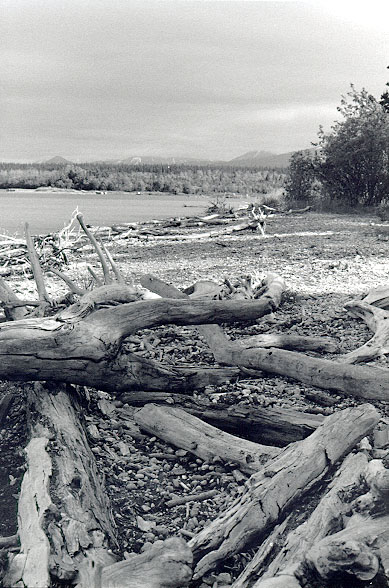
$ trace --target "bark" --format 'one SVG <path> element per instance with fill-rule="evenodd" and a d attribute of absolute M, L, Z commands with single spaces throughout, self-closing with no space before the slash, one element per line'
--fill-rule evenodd
<path fill-rule="evenodd" d="M 165 407 L 149 404 L 136 412 L 134 417 L 140 428 L 180 448 L 187 450 L 203 460 L 211 463 L 216 461 L 233 464 L 244 472 L 250 474 L 260 470 L 265 462 L 270 458 L 279 454 L 280 449 L 270 446 L 265 446 L 232 436 L 219 430 L 181 409 L 174 407 Z"/>
<path fill-rule="evenodd" d="M 313 484 L 320 480 L 327 471 L 353 448 L 358 441 L 371 431 L 379 420 L 379 416 L 375 408 L 370 405 L 362 405 L 355 408 L 344 410 L 327 417 L 322 425 L 306 439 L 286 447 L 278 456 L 270 460 L 262 470 L 251 476 L 247 483 L 245 493 L 229 509 L 191 540 L 190 544 L 198 561 L 195 572 L 195 578 L 200 577 L 224 559 L 240 551 L 247 545 L 259 540 L 276 523 L 286 510 Z"/>
<path fill-rule="evenodd" d="M 292 442 L 303 439 L 312 433 L 323 421 L 324 417 L 320 415 L 296 411 L 291 409 L 275 408 L 268 407 L 264 408 L 230 405 L 219 401 L 216 405 L 204 405 L 188 395 L 160 392 L 144 392 L 125 392 L 119 396 L 120 400 L 133 406 L 143 406 L 149 403 L 167 405 L 174 405 L 182 408 L 187 412 L 216 427 L 231 434 L 243 437 L 253 442 L 282 447 Z"/>
<path fill-rule="evenodd" d="M 14 586 L 20 581 L 20 586 L 42 588 L 50 586 L 51 577 L 69 580 L 75 579 L 78 568 L 86 557 L 97 554 L 106 564 L 114 562 L 107 549 L 116 544 L 115 529 L 108 500 L 98 474 L 97 465 L 77 416 L 81 411 L 75 399 L 71 400 L 64 388 L 49 391 L 41 385 L 37 385 L 29 397 L 30 421 L 34 420 L 31 432 L 31 440 L 26 448 L 27 458 L 27 470 L 22 483 L 18 507 L 18 530 L 21 546 L 20 553 L 13 559 L 4 582 L 4 586 Z"/>

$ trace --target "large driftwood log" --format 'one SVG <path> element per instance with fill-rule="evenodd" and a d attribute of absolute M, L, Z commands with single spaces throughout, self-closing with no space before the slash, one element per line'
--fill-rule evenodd
<path fill-rule="evenodd" d="M 362 405 L 355 408 L 344 410 L 327 417 L 322 425 L 306 439 L 285 448 L 278 456 L 267 462 L 264 468 L 249 479 L 245 493 L 231 507 L 191 540 L 190 544 L 198 561 L 195 573 L 197 579 L 224 559 L 242 550 L 246 545 L 258 540 L 272 527 L 285 510 L 313 484 L 319 480 L 339 459 L 347 454 L 358 441 L 371 431 L 380 418 L 376 409 L 370 405 Z"/>
<path fill-rule="evenodd" d="M 12 560 L 2 584 L 4 587 L 49 588 L 54 580 L 66 581 L 77 584 L 77 588 L 123 588 L 177 588 L 187 585 L 191 577 L 192 552 L 181 538 L 173 538 L 154 544 L 152 548 L 139 555 L 133 555 L 127 560 L 117 562 L 108 549 L 116 544 L 116 533 L 109 504 L 95 460 L 77 416 L 81 411 L 75 399 L 70 397 L 64 387 L 58 390 L 48 390 L 38 383 L 29 398 L 30 422 L 35 421 L 32 427 L 32 438 L 27 448 L 27 470 L 23 479 L 18 508 L 18 531 L 21 545 L 20 551 Z"/>
<path fill-rule="evenodd" d="M 267 349 L 241 349 L 239 345 L 232 343 L 225 346 L 215 345 L 213 349 L 218 362 L 225 365 L 232 365 L 254 369 L 289 377 L 307 384 L 329 390 L 339 391 L 346 394 L 366 399 L 389 400 L 389 369 L 366 366 L 357 366 L 309 356 L 296 352 L 273 348 Z"/>
<path fill-rule="evenodd" d="M 152 392 L 124 392 L 119 397 L 122 402 L 135 406 L 143 406 L 148 403 L 173 405 L 181 407 L 187 412 L 216 427 L 231 434 L 241 436 L 251 441 L 267 445 L 284 446 L 292 442 L 303 439 L 313 432 L 323 421 L 324 417 L 320 415 L 302 412 L 290 409 L 268 407 L 264 408 L 241 405 L 230 405 L 220 401 L 214 405 L 206 405 L 187 395 L 162 392 Z"/>
<path fill-rule="evenodd" d="M 350 510 L 350 505 L 347 501 L 348 496 L 352 496 L 356 488 L 361 487 L 362 474 L 368 464 L 368 459 L 365 453 L 361 452 L 347 456 L 330 485 L 328 490 L 308 520 L 289 533 L 281 549 L 268 566 L 272 551 L 276 548 L 273 537 L 269 536 L 254 557 L 234 583 L 232 588 L 246 588 L 259 578 L 263 579 L 274 576 L 296 563 L 300 563 L 309 549 L 321 539 L 343 527 L 343 516 Z"/>
<path fill-rule="evenodd" d="M 251 474 L 259 470 L 268 459 L 279 454 L 280 450 L 275 447 L 262 445 L 241 439 L 221 431 L 179 408 L 175 407 L 163 407 L 152 404 L 148 404 L 136 412 L 134 417 L 140 428 L 164 440 L 188 451 L 206 461 L 211 462 L 218 460 L 225 463 L 232 463 L 244 472 Z"/>
<path fill-rule="evenodd" d="M 350 520 L 345 529 L 324 538 L 313 546 L 305 555 L 304 559 L 299 565 L 291 566 L 278 575 L 272 578 L 260 580 L 254 584 L 251 588 L 302 588 L 306 586 L 314 585 L 319 581 L 322 588 L 331 588 L 335 579 L 343 576 L 344 584 L 351 585 L 354 579 L 366 582 L 373 580 L 377 575 L 382 564 L 387 583 L 389 579 L 389 562 L 387 546 L 389 539 L 389 515 L 374 519 L 354 515 Z M 380 585 L 385 585 L 381 581 Z"/>
<path fill-rule="evenodd" d="M 92 386 L 111 391 L 131 389 L 166 389 L 171 379 L 176 386 L 185 386 L 185 377 L 150 361 L 146 361 L 129 354 L 121 354 L 119 350 L 124 338 L 139 330 L 165 324 L 196 325 L 212 321 L 218 323 L 253 320 L 271 311 L 274 306 L 273 300 L 265 296 L 258 300 L 218 301 L 158 299 L 127 303 L 108 308 L 96 309 L 82 303 L 77 305 L 76 312 L 72 314 L 72 308 L 51 318 L 29 318 L 14 322 L 7 322 L 0 325 L 0 377 L 17 380 L 57 380 L 60 373 L 62 381 Z M 145 372 L 149 377 L 145 379 Z"/>
<path fill-rule="evenodd" d="M 95 460 L 77 416 L 81 412 L 75 399 L 71 401 L 65 389 L 49 390 L 38 383 L 28 399 L 30 418 L 32 425 L 32 437 L 27 449 L 27 470 L 23 479 L 18 508 L 18 529 L 21 545 L 20 554 L 15 555 L 3 585 L 14 586 L 21 582 L 20 586 L 44 588 L 50 586 L 50 576 L 67 580 L 74 579 L 81 561 L 97 552 L 106 564 L 115 561 L 108 553 L 108 548 L 116 544 L 116 533 L 108 501 L 99 476 Z"/>

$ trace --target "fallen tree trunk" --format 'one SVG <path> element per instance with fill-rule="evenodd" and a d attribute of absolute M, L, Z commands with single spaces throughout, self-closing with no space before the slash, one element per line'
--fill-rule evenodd
<path fill-rule="evenodd" d="M 148 550 L 118 563 L 109 548 L 117 546 L 116 531 L 112 517 L 111 510 L 95 460 L 77 416 L 81 412 L 76 400 L 70 397 L 63 386 L 59 390 L 49 389 L 38 384 L 29 397 L 30 421 L 35 420 L 31 430 L 32 437 L 27 449 L 27 470 L 23 479 L 18 508 L 18 532 L 21 546 L 18 554 L 13 557 L 2 583 L 3 587 L 49 588 L 54 580 L 76 584 L 78 588 L 116 588 L 124 585 L 129 588 L 176 588 L 187 585 L 191 577 L 192 555 L 184 540 L 175 538 L 157 542 Z"/>
<path fill-rule="evenodd" d="M 27 448 L 27 470 L 23 479 L 18 507 L 18 530 L 21 546 L 20 553 L 13 558 L 3 586 L 15 586 L 19 581 L 21 586 L 45 588 L 51 586 L 51 576 L 64 580 L 74 579 L 84 558 L 99 556 L 106 564 L 114 561 L 108 549 L 116 544 L 116 534 L 109 504 L 100 479 L 94 456 L 90 449 L 84 432 L 79 423 L 77 415 L 81 411 L 74 398 L 72 402 L 64 388 L 49 391 L 41 385 L 37 385 L 28 398 L 30 422 L 34 419 L 31 432 L 31 440 Z"/>
<path fill-rule="evenodd" d="M 259 470 L 268 459 L 279 454 L 280 450 L 275 447 L 262 445 L 236 437 L 215 428 L 183 410 L 176 407 L 158 406 L 151 403 L 136 411 L 134 417 L 140 428 L 178 447 L 186 450 L 208 462 L 219 461 L 223 463 L 231 463 L 246 473 L 251 474 Z"/>
<path fill-rule="evenodd" d="M 267 333 L 265 334 L 250 336 L 236 342 L 242 349 L 261 348 L 279 348 L 298 351 L 312 351 L 332 353 L 338 353 L 340 349 L 338 342 L 328 337 L 303 336 L 286 334 L 277 334 Z"/>
<path fill-rule="evenodd" d="M 289 533 L 280 550 L 271 561 L 270 566 L 268 563 L 277 546 L 271 534 L 261 546 L 257 553 L 234 583 L 232 588 L 246 588 L 254 583 L 259 578 L 263 579 L 273 577 L 293 565 L 302 561 L 305 554 L 312 546 L 326 536 L 343 527 L 343 518 L 351 508 L 347 499 L 356 489 L 361 487 L 362 474 L 369 462 L 366 454 L 361 452 L 347 456 L 330 485 L 328 491 L 323 497 L 307 521 Z M 279 535 L 277 542 L 281 542 Z"/>
<path fill-rule="evenodd" d="M 106 309 L 96 310 L 83 317 L 83 313 L 70 317 L 70 312 L 50 318 L 31 318 L 0 324 L 0 377 L 20 381 L 33 380 L 54 381 L 61 373 L 61 381 L 92 386 L 111 391 L 131 389 L 165 389 L 168 385 L 166 378 L 176 384 L 185 386 L 185 379 L 172 369 L 168 369 L 155 362 L 147 361 L 132 354 L 119 354 L 120 345 L 126 337 L 141 329 L 166 324 L 195 325 L 210 321 L 218 323 L 253 320 L 271 311 L 275 305 L 271 299 L 266 297 L 258 300 L 219 301 L 158 299 L 128 303 Z"/>
<path fill-rule="evenodd" d="M 243 496 L 190 541 L 197 564 L 194 577 L 199 578 L 223 560 L 242 550 L 246 545 L 259 540 L 277 521 L 287 508 L 311 486 L 322 478 L 325 473 L 342 457 L 346 455 L 360 439 L 370 432 L 379 420 L 379 416 L 375 408 L 370 405 L 362 405 L 355 408 L 344 410 L 327 417 L 322 425 L 306 439 L 287 447 L 276 457 L 267 462 L 264 468 L 249 479 Z"/>
<path fill-rule="evenodd" d="M 303 354 L 276 348 L 264 349 L 241 349 L 239 345 L 231 343 L 224 347 L 220 345 L 213 347 L 216 359 L 219 363 L 254 369 L 289 377 L 307 384 L 328 390 L 340 391 L 346 394 L 366 399 L 379 400 L 389 400 L 389 369 L 366 366 L 356 366 L 309 356 Z"/>
<path fill-rule="evenodd" d="M 277 576 L 267 579 L 260 580 L 254 584 L 252 588 L 301 588 L 312 585 L 319 580 L 321 586 L 331 588 L 334 582 L 341 577 L 349 585 L 355 579 L 365 582 L 371 581 L 379 574 L 380 566 L 385 570 L 381 573 L 382 579 L 379 585 L 386 586 L 389 579 L 389 562 L 387 546 L 389 538 L 389 515 L 377 518 L 371 518 L 354 515 L 350 520 L 345 529 L 322 539 L 309 550 L 299 564 L 286 569 Z"/>
<path fill-rule="evenodd" d="M 324 417 L 320 415 L 296 411 L 291 409 L 275 408 L 268 407 L 264 408 L 240 405 L 230 405 L 219 401 L 217 404 L 204 405 L 188 395 L 152 391 L 148 392 L 124 392 L 118 397 L 123 403 L 127 403 L 133 406 L 143 406 L 148 403 L 179 406 L 187 412 L 216 427 L 231 434 L 240 436 L 253 442 L 282 447 L 292 442 L 303 439 L 312 433 L 323 421 Z"/>

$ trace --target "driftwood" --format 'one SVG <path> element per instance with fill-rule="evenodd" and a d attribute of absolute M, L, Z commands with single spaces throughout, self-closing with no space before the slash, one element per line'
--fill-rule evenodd
<path fill-rule="evenodd" d="M 270 588 L 270 586 L 285 586 L 290 579 L 290 585 L 303 586 L 313 584 L 319 579 L 324 586 L 331 586 L 333 579 L 345 574 L 351 583 L 353 577 L 365 581 L 373 580 L 377 575 L 381 566 L 387 583 L 389 579 L 389 556 L 387 546 L 389 538 L 389 470 L 385 468 L 381 460 L 373 460 L 366 464 L 366 456 L 357 455 L 349 457 L 342 466 L 338 481 L 334 480 L 331 490 L 323 498 L 308 520 L 289 535 L 284 546 L 260 580 L 253 585 L 257 588 Z M 234 588 L 242 588 L 249 585 L 250 574 L 245 573 L 234 583 Z M 364 494 L 360 494 L 363 487 L 369 490 Z"/>
<path fill-rule="evenodd" d="M 374 332 L 374 336 L 366 343 L 357 349 L 342 356 L 342 360 L 348 363 L 353 363 L 367 361 L 389 354 L 389 313 L 388 311 L 369 304 L 363 301 L 353 301 L 346 304 L 345 307 L 352 315 L 363 319 L 369 328 Z"/>
<path fill-rule="evenodd" d="M 264 334 L 247 337 L 238 341 L 238 346 L 245 349 L 256 348 L 279 348 L 298 351 L 314 351 L 332 353 L 337 353 L 341 350 L 338 342 L 328 337 L 303 336 L 287 334 L 269 334 Z"/>
<path fill-rule="evenodd" d="M 31 433 L 31 440 L 26 450 L 28 468 L 23 480 L 18 508 L 18 527 L 21 549 L 12 562 L 4 586 L 13 586 L 20 580 L 23 586 L 50 586 L 50 575 L 67 580 L 74 578 L 81 561 L 93 552 L 102 552 L 112 564 L 112 558 L 106 550 L 116 542 L 114 525 L 104 489 L 99 478 L 97 466 L 77 417 L 80 410 L 75 399 L 70 399 L 65 389 L 49 390 L 38 384 L 28 399 L 31 423 L 34 417 Z"/>
<path fill-rule="evenodd" d="M 251 474 L 259 470 L 268 459 L 279 454 L 280 449 L 270 446 L 265 446 L 238 438 L 223 432 L 178 408 L 174 407 L 164 407 L 148 404 L 135 413 L 135 420 L 142 429 L 194 454 L 205 461 L 210 462 L 218 461 L 222 463 L 232 463 L 244 472 Z"/>
<path fill-rule="evenodd" d="M 186 395 L 163 392 L 124 392 L 119 397 L 122 402 L 135 406 L 143 406 L 148 403 L 174 405 L 182 408 L 187 412 L 216 427 L 231 434 L 241 436 L 251 441 L 267 445 L 284 446 L 289 443 L 303 439 L 313 432 L 323 421 L 324 416 L 288 409 L 267 407 L 263 408 L 240 405 L 229 405 L 220 401 L 216 404 L 205 405 Z"/>
<path fill-rule="evenodd" d="M 272 560 L 269 567 L 268 561 L 280 540 L 280 531 L 276 529 L 277 541 L 272 532 L 239 577 L 233 584 L 233 588 L 245 588 L 254 582 L 260 577 L 265 578 L 273 577 L 297 562 L 300 563 L 307 551 L 320 540 L 343 526 L 343 518 L 350 509 L 350 505 L 343 498 L 352 495 L 352 490 L 361 485 L 361 476 L 367 465 L 369 459 L 365 453 L 361 452 L 347 456 L 330 485 L 328 491 L 307 521 L 288 534 L 281 549 Z"/>
<path fill-rule="evenodd" d="M 217 323 L 254 320 L 275 309 L 272 294 L 265 293 L 259 300 L 220 301 L 194 300 L 143 300 L 102 308 L 125 300 L 143 297 L 142 292 L 134 292 L 134 288 L 115 283 L 110 285 L 102 286 L 87 294 L 76 304 L 50 318 L 27 318 L 14 322 L 8 322 L 0 324 L 0 354 L 3 358 L 0 368 L 0 377 L 18 380 L 56 380 L 60 372 L 62 381 L 92 386 L 111 391 L 134 389 L 146 389 L 187 388 L 197 378 L 185 375 L 185 371 L 165 368 L 156 362 L 148 361 L 129 353 L 121 353 L 120 346 L 125 338 L 140 329 L 165 324 L 201 324 L 211 321 Z M 276 279 L 269 281 L 269 291 Z"/>
<path fill-rule="evenodd" d="M 287 447 L 276 457 L 267 462 L 264 468 L 249 479 L 245 493 L 233 505 L 190 541 L 197 564 L 194 577 L 198 578 L 213 568 L 224 559 L 242 550 L 246 545 L 258 540 L 275 524 L 282 513 L 314 483 L 321 479 L 326 472 L 342 457 L 346 455 L 356 443 L 372 430 L 379 420 L 379 416 L 375 408 L 370 405 L 362 405 L 358 407 L 344 410 L 327 417 L 322 425 L 306 439 Z"/>
<path fill-rule="evenodd" d="M 102 568 L 99 580 L 100 584 L 99 588 L 184 588 L 192 578 L 192 554 L 185 541 L 179 538 L 170 538 L 164 541 L 157 541 L 148 549 L 139 555 L 132 554 L 129 559 Z M 90 577 L 87 576 L 87 580 L 80 584 L 78 588 L 91 588 Z M 96 588 L 99 585 L 95 583 Z"/>
<path fill-rule="evenodd" d="M 38 384 L 29 399 L 30 421 L 34 417 L 31 440 L 26 450 L 28 468 L 23 479 L 19 502 L 18 519 L 18 532 L 21 546 L 20 551 L 12 560 L 3 583 L 4 587 L 13 586 L 44 588 L 51 586 L 52 578 L 74 582 L 78 588 L 89 588 L 94 585 L 103 588 L 118 588 L 124 585 L 130 588 L 171 588 L 185 586 L 192 576 L 191 568 L 192 554 L 183 540 L 175 538 L 154 544 L 152 548 L 140 555 L 134 555 L 127 560 L 117 563 L 108 548 L 116 545 L 116 532 L 110 512 L 110 508 L 95 461 L 77 417 L 80 409 L 75 398 L 70 396 L 63 386 L 62 390 L 46 389 Z"/>
<path fill-rule="evenodd" d="M 117 540 L 107 497 L 78 415 L 81 411 L 71 392 L 62 385 L 37 385 L 29 400 L 31 439 L 27 449 L 27 467 L 19 502 L 20 553 L 13 558 L 5 579 L 4 586 L 49 587 L 52 579 L 76 583 L 78 588 L 161 587 L 185 586 L 191 579 L 192 547 L 196 562 L 196 579 L 229 556 L 269 534 L 255 561 L 246 571 L 251 580 L 263 570 L 275 539 L 280 540 L 288 527 L 283 519 L 302 494 L 318 481 L 372 429 L 379 416 L 370 405 L 345 410 L 326 419 L 284 411 L 257 409 L 254 414 L 262 429 L 254 434 L 255 443 L 221 432 L 197 417 L 222 422 L 235 432 L 245 422 L 252 427 L 253 417 L 242 407 L 226 410 L 197 407 L 195 401 L 181 397 L 182 403 L 193 415 L 174 407 L 147 405 L 137 412 L 136 419 L 144 429 L 209 461 L 221 461 L 252 475 L 241 498 L 191 541 L 189 546 L 175 538 L 155 543 L 151 549 L 118 563 L 108 550 Z M 231 343 L 219 324 L 255 320 L 279 307 L 285 286 L 281 278 L 270 273 L 262 291 L 255 290 L 249 282 L 238 286 L 226 279 L 224 292 L 216 292 L 214 287 L 193 288 L 193 298 L 147 275 L 140 286 L 125 283 L 107 249 L 95 237 L 78 214 L 77 220 L 101 262 L 103 279 L 89 269 L 97 288 L 85 292 L 58 270 L 53 271 L 79 300 L 54 314 L 53 301 L 48 297 L 43 274 L 27 227 L 26 245 L 38 292 L 38 301 L 20 301 L 7 286 L 0 288 L 0 295 L 10 321 L 0 324 L 0 377 L 18 380 L 40 380 L 76 383 L 122 393 L 122 400 L 133 391 L 184 392 L 237 377 L 240 367 L 258 376 L 260 370 L 283 374 L 323 388 L 337 390 L 367 398 L 388 399 L 389 381 L 387 370 L 351 366 L 306 356 L 279 348 L 336 352 L 340 349 L 332 340 L 284 335 L 265 335 Z M 287 577 L 290 586 L 309 583 L 311 569 L 327 583 L 339 570 L 351 570 L 358 578 L 371 579 L 377 571 L 377 562 L 385 567 L 386 516 L 373 517 L 387 495 L 387 477 L 381 462 L 364 479 L 370 490 L 351 505 L 353 520 L 338 533 L 325 537 L 331 525 L 339 524 L 348 507 L 336 493 L 347 485 L 344 478 L 337 480 L 305 529 L 289 536 L 284 548 L 265 573 L 274 575 L 259 581 L 272 583 Z M 208 344 L 217 362 L 231 367 L 196 368 L 164 366 L 122 350 L 123 341 L 138 330 L 165 324 L 194 325 Z M 240 230 L 262 229 L 261 218 L 223 226 L 218 235 Z M 302 438 L 316 429 L 310 436 L 283 449 L 272 446 Z M 226 225 L 221 218 L 204 218 L 199 223 Z M 363 455 L 350 456 L 354 474 Z M 374 535 L 378 536 L 378 555 L 369 548 Z M 148 230 L 156 238 L 175 238 Z M 333 553 L 339 554 L 337 567 L 332 566 Z M 226 295 L 230 300 L 208 300 Z M 264 436 L 271 446 L 260 445 Z M 289 561 L 298 566 L 290 573 Z M 355 550 L 350 560 L 350 546 Z"/>
<path fill-rule="evenodd" d="M 220 343 L 213 348 L 218 362 L 225 365 L 234 365 L 290 377 L 307 384 L 328 390 L 340 391 L 346 394 L 366 399 L 389 400 L 389 369 L 366 366 L 356 366 L 309 356 L 296 352 L 273 348 L 267 349 L 242 349 L 239 345 L 231 344 L 221 347 Z"/>

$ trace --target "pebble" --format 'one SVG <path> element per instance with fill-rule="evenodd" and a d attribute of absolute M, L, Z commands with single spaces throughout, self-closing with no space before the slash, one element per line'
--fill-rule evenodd
<path fill-rule="evenodd" d="M 182 449 L 179 449 L 175 451 L 175 454 L 180 457 L 183 457 L 187 455 L 188 453 L 187 451 Z"/>
<path fill-rule="evenodd" d="M 226 572 L 221 572 L 223 573 L 218 574 L 217 579 L 218 582 L 222 582 L 226 584 L 231 584 L 232 581 L 231 574 Z"/>

